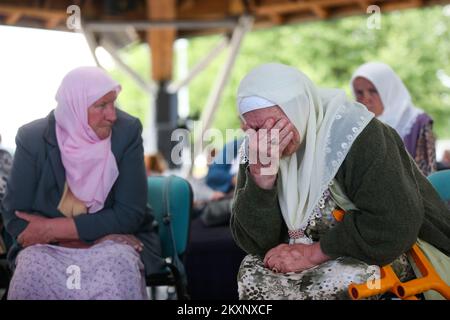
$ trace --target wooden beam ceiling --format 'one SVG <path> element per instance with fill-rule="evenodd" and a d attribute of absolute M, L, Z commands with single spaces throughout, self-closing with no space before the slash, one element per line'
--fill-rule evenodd
<path fill-rule="evenodd" d="M 367 14 L 367 8 L 371 5 L 378 5 L 383 13 L 389 11 L 428 6 L 438 4 L 449 4 L 450 0 L 135 0 L 131 1 L 123 0 L 121 2 L 104 0 L 100 1 L 95 0 L 2 0 L 0 7 L 0 24 L 40 27 L 50 29 L 66 29 L 65 22 L 68 16 L 65 9 L 70 5 L 75 4 L 81 7 L 82 17 L 87 21 L 117 21 L 121 22 L 130 21 L 144 21 L 150 19 L 209 21 L 214 20 L 237 19 L 238 16 L 248 13 L 255 17 L 254 28 L 258 29 L 279 25 L 334 18 L 357 14 Z M 161 37 L 165 42 L 170 42 L 173 37 L 186 37 L 230 31 L 222 28 L 179 30 L 175 32 L 169 29 L 154 33 L 150 31 L 142 36 L 142 41 L 150 41 L 150 34 L 154 34 L 153 38 Z M 32 26 L 27 22 L 32 21 Z M 164 72 L 167 76 L 168 69 Z M 167 35 L 167 39 L 163 34 Z"/>

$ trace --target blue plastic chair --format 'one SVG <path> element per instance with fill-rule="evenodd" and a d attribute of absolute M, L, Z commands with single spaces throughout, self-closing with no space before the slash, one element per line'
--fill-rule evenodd
<path fill-rule="evenodd" d="M 450 169 L 446 170 L 444 170 L 435 172 L 428 176 L 428 178 L 430 182 L 436 190 L 442 199 L 448 203 L 450 200 Z"/>
<path fill-rule="evenodd" d="M 160 273 L 148 276 L 146 279 L 147 285 L 152 287 L 159 286 L 175 286 L 178 299 L 188 299 L 187 288 L 187 279 L 184 267 L 184 257 L 189 237 L 190 224 L 193 200 L 193 195 L 191 187 L 188 181 L 180 177 L 174 176 L 152 176 L 148 178 L 148 203 L 152 208 L 155 219 L 158 223 L 158 230 L 161 244 L 162 256 L 165 260 L 166 265 L 166 269 Z"/>

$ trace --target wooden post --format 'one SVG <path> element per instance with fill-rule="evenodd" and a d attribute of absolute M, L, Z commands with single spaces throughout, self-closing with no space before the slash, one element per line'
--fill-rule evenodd
<path fill-rule="evenodd" d="M 152 68 L 152 77 L 155 82 L 158 82 L 171 80 L 172 76 L 173 60 L 173 46 L 176 36 L 176 29 L 172 28 L 165 29 L 156 29 L 147 31 L 147 41 L 151 50 Z M 147 19 L 156 21 L 173 20 L 176 18 L 176 0 L 147 0 Z"/>
<path fill-rule="evenodd" d="M 177 100 L 177 95 L 168 93 L 167 86 L 172 78 L 173 68 L 173 44 L 176 38 L 176 29 L 172 27 L 167 28 L 149 29 L 147 32 L 147 41 L 149 45 L 151 54 L 151 67 L 153 80 L 158 84 L 158 88 L 154 105 L 154 115 L 157 137 L 157 148 L 163 155 L 171 168 L 175 166 L 171 159 L 171 151 L 175 143 L 171 141 L 171 135 L 173 131 L 177 126 L 178 115 Z M 176 19 L 176 0 L 147 0 L 147 16 L 150 21 L 171 21 Z"/>

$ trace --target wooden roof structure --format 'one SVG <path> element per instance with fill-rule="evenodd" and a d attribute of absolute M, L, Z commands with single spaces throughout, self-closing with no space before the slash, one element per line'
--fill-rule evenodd
<path fill-rule="evenodd" d="M 200 121 L 202 128 L 194 143 L 194 158 L 202 150 L 203 134 L 211 126 L 218 107 L 222 92 L 229 77 L 245 34 L 251 30 L 304 22 L 337 18 L 353 15 L 364 15 L 450 3 L 450 0 L 94 0 L 0 0 L 0 25 L 31 27 L 53 30 L 70 30 L 83 33 L 96 60 L 95 50 L 99 45 L 108 51 L 118 67 L 132 78 L 143 90 L 154 98 L 156 135 L 151 135 L 150 139 L 157 139 L 157 150 L 161 151 L 168 161 L 171 157 L 172 145 L 167 141 L 171 141 L 172 130 L 176 128 L 178 116 L 175 96 L 180 88 L 187 85 L 200 72 L 223 50 L 228 49 L 228 55 L 217 76 L 202 113 Z M 173 68 L 173 44 L 176 39 L 209 34 L 223 34 L 223 40 L 189 71 L 185 78 L 172 82 Z M 126 64 L 117 53 L 118 49 L 136 41 L 147 43 L 151 50 L 151 83 L 144 79 Z"/>
<path fill-rule="evenodd" d="M 367 14 L 368 6 L 377 5 L 382 12 L 450 3 L 450 0 L 94 0 L 0 0 L 0 25 L 32 27 L 55 30 L 68 30 L 67 19 L 74 11 L 68 9 L 72 4 L 79 7 L 82 20 L 95 31 L 102 32 L 134 28 L 138 40 L 149 43 L 152 50 L 153 79 L 157 81 L 172 79 L 172 43 L 176 38 L 230 32 L 235 27 L 240 16 L 248 15 L 253 17 L 253 28 L 263 28 L 309 21 L 329 19 L 359 14 Z"/>

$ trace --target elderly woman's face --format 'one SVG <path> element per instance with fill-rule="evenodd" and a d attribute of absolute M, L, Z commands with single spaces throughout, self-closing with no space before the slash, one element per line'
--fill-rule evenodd
<path fill-rule="evenodd" d="M 111 133 L 113 125 L 117 118 L 116 113 L 115 105 L 114 105 L 117 95 L 116 91 L 111 91 L 105 95 L 92 104 L 88 109 L 88 123 L 97 135 L 99 139 L 105 139 L 109 137 Z"/>
<path fill-rule="evenodd" d="M 361 103 L 365 105 L 368 109 L 368 110 L 372 112 L 377 116 L 381 115 L 384 110 L 383 104 L 380 97 L 378 92 L 374 85 L 370 81 L 365 78 L 361 77 L 357 77 L 353 82 L 354 91 L 356 96 L 356 100 Z"/>
<path fill-rule="evenodd" d="M 288 127 L 289 131 L 293 131 L 293 137 L 287 146 L 283 151 L 282 156 L 289 156 L 296 152 L 299 149 L 301 141 L 300 139 L 300 135 L 298 131 L 293 124 L 279 106 L 274 106 L 261 109 L 253 110 L 242 115 L 245 121 L 243 125 L 243 130 L 252 129 L 256 131 L 263 127 L 264 124 L 267 120 L 272 119 L 275 126 L 282 121 L 285 123 L 284 128 Z"/>

